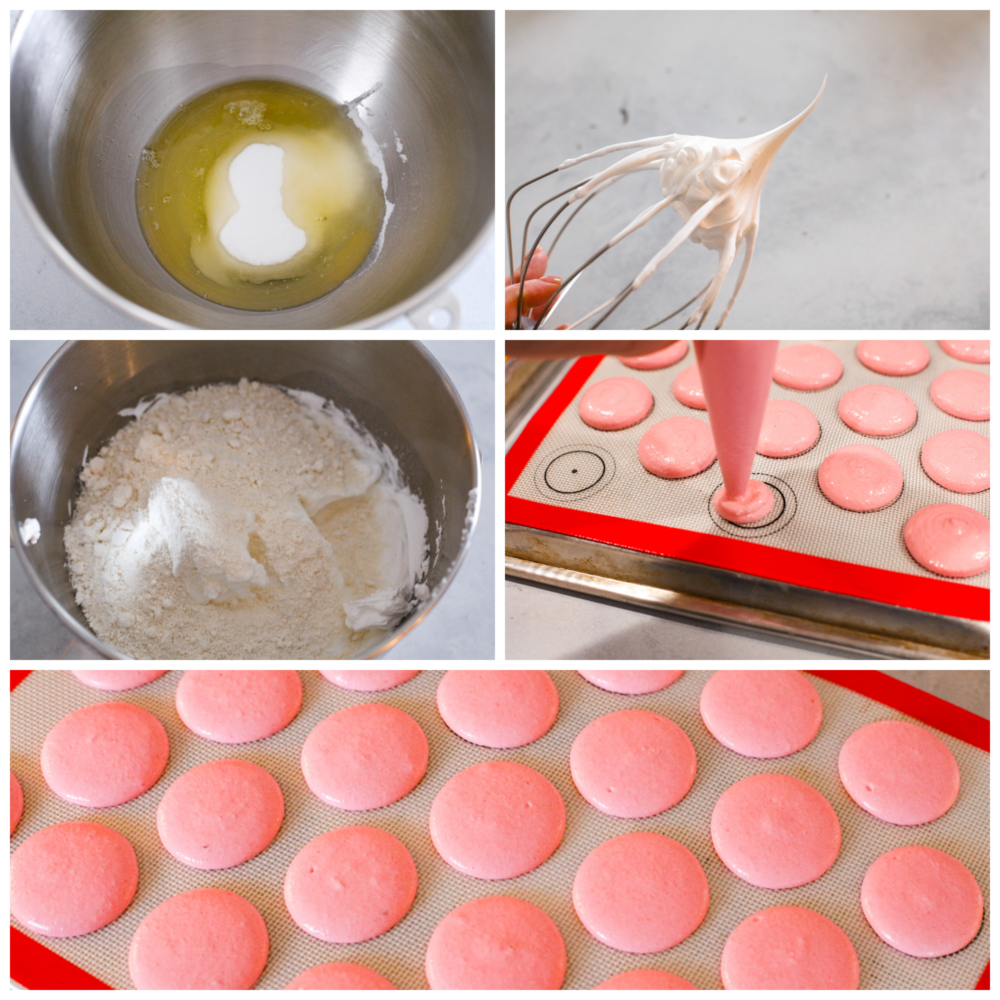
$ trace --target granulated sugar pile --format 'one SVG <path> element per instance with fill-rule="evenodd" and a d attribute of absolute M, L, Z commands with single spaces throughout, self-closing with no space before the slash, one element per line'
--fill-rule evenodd
<path fill-rule="evenodd" d="M 425 596 L 427 512 L 404 484 L 395 459 L 336 408 L 309 393 L 291 392 L 243 379 L 238 385 L 205 386 L 181 395 L 160 395 L 152 406 L 135 408 L 136 420 L 121 430 L 82 470 L 83 490 L 64 538 L 76 597 L 97 636 L 135 658 L 343 658 L 364 650 L 395 625 Z"/>

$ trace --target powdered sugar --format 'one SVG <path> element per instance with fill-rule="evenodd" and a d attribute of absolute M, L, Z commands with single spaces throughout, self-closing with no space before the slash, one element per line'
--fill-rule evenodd
<path fill-rule="evenodd" d="M 427 565 L 427 517 L 421 502 L 407 489 L 394 456 L 341 411 L 320 398 L 243 380 L 237 385 L 208 386 L 180 395 L 158 397 L 154 406 L 120 431 L 82 470 L 83 491 L 64 537 L 77 599 L 98 637 L 133 656 L 155 658 L 304 658 L 349 656 L 364 650 L 416 606 Z"/>

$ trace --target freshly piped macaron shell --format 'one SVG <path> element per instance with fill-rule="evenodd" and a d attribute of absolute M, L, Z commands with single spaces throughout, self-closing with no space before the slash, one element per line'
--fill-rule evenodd
<path fill-rule="evenodd" d="M 860 341 L 856 351 L 858 359 L 871 370 L 884 375 L 900 376 L 916 374 L 924 369 L 930 361 L 930 352 L 921 342 L 904 340 L 876 341 Z"/>
<path fill-rule="evenodd" d="M 451 911 L 438 925 L 431 936 L 426 952 L 425 969 L 429 985 L 434 990 L 559 990 L 565 978 L 568 959 L 565 944 L 557 926 L 545 912 L 525 900 L 507 896 L 492 896 L 472 900 Z"/>
<path fill-rule="evenodd" d="M 71 672 L 76 679 L 87 686 L 98 690 L 113 691 L 120 691 L 131 690 L 151 682 L 166 674 L 166 670 L 75 670 Z"/>
<path fill-rule="evenodd" d="M 437 691 L 437 705 L 442 718 L 452 731 L 471 743 L 496 749 L 510 749 L 530 744 L 548 732 L 558 716 L 559 698 L 555 684 L 546 671 L 497 670 L 472 670 L 468 671 L 448 671 L 439 683 Z"/>
<path fill-rule="evenodd" d="M 320 673 L 329 681 L 337 686 L 348 690 L 360 692 L 374 692 L 394 688 L 408 681 L 421 672 L 417 670 L 321 670 Z"/>
<path fill-rule="evenodd" d="M 289 990 L 396 990 L 395 986 L 387 979 L 368 967 L 352 963 L 336 962 L 316 966 L 302 973 L 283 988 Z"/>
<path fill-rule="evenodd" d="M 206 762 L 187 771 L 168 788 L 156 810 L 157 830 L 162 844 L 173 857 L 186 866 L 201 870 L 215 870 L 231 868 L 255 857 L 270 845 L 279 831 L 284 815 L 284 797 L 274 777 L 262 767 L 250 761 L 227 759 Z"/>
<path fill-rule="evenodd" d="M 781 349 L 778 353 L 773 378 L 779 385 L 798 390 L 813 391 L 825 388 L 837 382 L 843 374 L 843 366 L 838 357 L 830 350 L 822 346 L 810 344 L 798 344 Z"/>
<path fill-rule="evenodd" d="M 10 832 L 12 835 L 18 824 L 23 813 L 23 806 L 24 804 L 22 788 L 15 774 L 12 770 L 10 773 Z"/>
<path fill-rule="evenodd" d="M 286 727 L 297 715 L 302 703 L 302 688 L 298 673 L 293 670 L 189 670 L 181 679 L 176 690 L 176 706 L 181 719 L 188 728 L 205 739 L 224 744 L 239 744 L 257 741 L 273 735 Z"/>
<path fill-rule="evenodd" d="M 431 807 L 429 821 L 431 840 L 444 861 L 459 872 L 477 879 L 496 880 L 515 878 L 535 869 L 549 858 L 561 843 L 566 824 L 566 806 L 555 786 L 539 772 L 526 765 L 511 761 L 486 761 L 455 774 L 439 791 Z"/>
<path fill-rule="evenodd" d="M 807 746 L 817 736 L 822 720 L 822 704 L 816 690 L 806 677 L 795 671 L 785 670 L 765 671 L 723 670 L 715 673 L 703 687 L 700 702 L 701 716 L 710 733 L 728 749 L 747 757 L 769 759 L 787 756 Z"/>
<path fill-rule="evenodd" d="M 733 874 L 752 885 L 767 889 L 794 888 L 816 880 L 831 868 L 839 853 L 841 842 L 841 828 L 836 813 L 827 799 L 812 786 L 788 774 L 756 774 L 743 779 L 728 788 L 717 801 L 711 818 L 711 836 L 718 856 Z"/>
<path fill-rule="evenodd" d="M 290 916 L 303 931 L 320 940 L 336 944 L 357 944 L 381 935 L 399 923 L 408 912 L 416 895 L 418 880 L 416 866 L 407 848 L 393 835 L 381 829 L 367 826 L 340 827 L 316 837 L 300 850 L 289 867 L 284 881 L 284 897 Z"/>
<path fill-rule="evenodd" d="M 637 370 L 656 370 L 668 367 L 682 360 L 688 352 L 688 341 L 680 340 L 661 350 L 644 355 L 632 357 L 618 356 L 618 360 L 627 367 Z"/>
<path fill-rule="evenodd" d="M 639 442 L 638 451 L 639 460 L 646 470 L 661 478 L 672 479 L 685 478 L 703 471 L 715 461 L 716 450 L 711 428 L 702 420 L 686 416 L 676 416 L 659 421 L 646 430 Z"/>
<path fill-rule="evenodd" d="M 990 487 L 990 447 L 989 440 L 977 432 L 965 429 L 951 429 L 933 436 L 925 441 L 921 451 L 921 465 L 932 480 L 947 489 L 961 493 L 978 493 Z"/>
<path fill-rule="evenodd" d="M 957 578 L 972 577 L 990 568 L 990 521 L 984 515 L 964 505 L 944 503 L 931 505 L 921 508 L 908 519 L 904 527 L 904 542 L 912 557 L 924 568 L 943 576 Z"/>
<path fill-rule="evenodd" d="M 573 883 L 573 905 L 583 925 L 599 941 L 619 951 L 637 954 L 650 954 L 674 947 L 690 936 L 701 924 L 708 910 L 709 886 L 704 871 L 693 853 L 677 841 L 654 832 L 632 832 L 607 840 L 591 851 L 578 870 Z"/>
<path fill-rule="evenodd" d="M 580 418 L 589 426 L 602 430 L 619 430 L 635 425 L 644 419 L 653 408 L 653 396 L 649 389 L 637 379 L 622 376 L 605 379 L 590 386 L 582 395 L 579 406 Z"/>
<path fill-rule="evenodd" d="M 688 736 L 675 722 L 658 713 L 637 709 L 628 709 L 602 715 L 590 723 L 578 734 L 571 747 L 570 766 L 573 780 L 581 795 L 598 810 L 612 816 L 631 819 L 646 818 L 670 809 L 685 797 L 693 785 L 697 767 L 696 752 Z"/>
<path fill-rule="evenodd" d="M 990 419 L 990 377 L 987 373 L 965 369 L 958 369 L 942 373 L 935 378 L 930 387 L 930 395 L 932 400 L 939 409 L 952 416 L 971 421 L 985 421 Z"/>
<path fill-rule="evenodd" d="M 12 916 L 36 933 L 47 937 L 64 938 L 88 934 L 108 925 L 125 911 L 135 895 L 139 874 L 135 852 L 130 842 L 120 833 L 100 823 L 86 822 L 68 822 L 45 827 L 28 837 L 12 855 L 10 863 L 10 903 Z"/>
<path fill-rule="evenodd" d="M 672 385 L 672 390 L 675 397 L 679 402 L 688 407 L 703 410 L 707 410 L 700 373 L 697 364 L 693 364 L 681 371 L 675 378 Z"/>
<path fill-rule="evenodd" d="M 70 803 L 91 808 L 101 808 L 119 805 L 132 800 L 152 788 L 165 769 L 169 755 L 169 741 L 162 723 L 148 711 L 136 705 L 118 702 L 105 702 L 81 708 L 64 717 L 47 733 L 41 749 L 41 768 L 47 784 L 59 797 Z"/>
<path fill-rule="evenodd" d="M 943 351 L 950 356 L 959 360 L 975 363 L 990 363 L 990 340 L 940 340 L 939 344 Z"/>
<path fill-rule="evenodd" d="M 838 402 L 838 413 L 845 425 L 865 436 L 888 437 L 903 433 L 915 424 L 917 417 L 916 405 L 911 398 L 899 390 L 889 386 L 872 384 L 861 386 L 847 392 Z"/>
<path fill-rule="evenodd" d="M 650 670 L 615 671 L 611 670 L 579 670 L 579 674 L 590 683 L 608 692 L 630 695 L 644 695 L 664 689 L 678 680 L 683 674 L 684 670 L 668 670 L 664 671 Z"/>
<path fill-rule="evenodd" d="M 965 865 L 946 852 L 928 846 L 905 846 L 887 852 L 874 861 L 866 873 L 861 890 L 861 905 L 866 919 L 879 937 L 897 951 L 918 958 L 936 958 L 952 954 L 964 948 L 977 936 L 982 922 L 984 907 L 982 892 L 975 878 Z"/>
<path fill-rule="evenodd" d="M 721 978 L 725 989 L 764 990 L 857 990 L 860 979 L 860 966 L 856 950 L 848 937 L 837 924 L 813 910 L 795 906 L 779 906 L 758 911 L 745 919 L 732 931 L 723 949 L 721 961 Z"/>
<path fill-rule="evenodd" d="M 930 730 L 902 720 L 886 720 L 868 724 L 855 731 L 844 743 L 839 754 L 838 769 L 844 787 L 853 800 L 867 812 L 885 822 L 906 826 L 928 823 L 942 816 L 955 804 L 960 788 L 959 766 L 947 745 Z"/>
<path fill-rule="evenodd" d="M 128 957 L 129 973 L 136 988 L 149 990 L 250 989 L 259 978 L 266 964 L 269 947 L 268 929 L 256 907 L 242 896 L 220 888 L 199 888 L 170 897 L 147 914 L 133 936 Z"/>
<path fill-rule="evenodd" d="M 602 982 L 593 989 L 598 990 L 693 990 L 698 988 L 683 978 L 664 971 L 651 969 L 640 969 L 618 974 Z"/>
<path fill-rule="evenodd" d="M 832 451 L 821 463 L 818 474 L 818 485 L 829 501 L 844 509 L 859 512 L 875 511 L 890 505 L 899 497 L 903 487 L 903 473 L 895 459 L 882 449 L 872 445 L 851 445 Z"/>
<path fill-rule="evenodd" d="M 804 406 L 791 400 L 778 399 L 770 400 L 766 404 L 761 432 L 757 447 L 757 453 L 767 457 L 784 458 L 799 455 L 811 449 L 819 439 L 820 427 L 816 417 Z"/>
<path fill-rule="evenodd" d="M 330 715 L 315 727 L 306 740 L 301 753 L 301 766 L 307 785 L 321 800 L 340 809 L 360 811 L 380 808 L 402 799 L 418 785 L 426 772 L 429 756 L 428 741 L 420 725 L 409 715 L 396 707 L 379 703 L 368 703 L 343 709 Z"/>

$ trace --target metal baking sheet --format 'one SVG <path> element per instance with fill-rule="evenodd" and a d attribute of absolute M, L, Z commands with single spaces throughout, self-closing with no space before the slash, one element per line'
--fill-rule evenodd
<path fill-rule="evenodd" d="M 881 376 L 859 363 L 855 341 L 824 341 L 845 365 L 842 379 L 826 389 L 807 393 L 772 384 L 769 398 L 799 401 L 815 414 L 822 430 L 819 442 L 806 454 L 782 460 L 755 456 L 753 475 L 770 483 L 781 498 L 772 517 L 761 525 L 737 526 L 720 519 L 709 502 L 722 480 L 717 460 L 702 473 L 682 480 L 664 480 L 647 473 L 637 459 L 637 443 L 653 422 L 683 414 L 707 421 L 707 413 L 683 406 L 672 394 L 673 380 L 695 360 L 692 349 L 678 364 L 651 372 L 632 370 L 613 357 L 603 357 L 592 371 L 574 369 L 550 388 L 549 400 L 528 423 L 508 455 L 507 550 L 513 575 L 532 577 L 529 565 L 587 573 L 614 583 L 632 583 L 780 613 L 862 633 L 897 637 L 901 655 L 913 655 L 917 645 L 974 656 L 989 655 L 988 611 L 967 612 L 969 607 L 989 608 L 989 573 L 962 580 L 947 580 L 917 565 L 905 548 L 901 532 L 909 516 L 930 503 L 959 503 L 989 515 L 989 491 L 960 495 L 933 483 L 920 466 L 920 449 L 928 437 L 951 428 L 967 428 L 989 436 L 989 422 L 964 421 L 941 412 L 929 398 L 930 382 L 944 371 L 962 367 L 988 373 L 989 366 L 961 362 L 946 355 L 937 342 L 927 343 L 932 362 L 916 376 Z M 859 514 L 836 507 L 818 490 L 817 471 L 826 454 L 847 444 L 875 444 L 894 457 L 904 472 L 904 489 L 897 501 L 880 511 Z M 873 383 L 889 385 L 906 393 L 917 404 L 917 423 L 906 433 L 889 438 L 871 438 L 852 431 L 838 418 L 837 403 L 850 388 Z M 644 382 L 654 395 L 654 409 L 638 426 L 605 433 L 586 426 L 578 415 L 579 396 L 594 382 L 624 374 Z M 559 478 L 562 470 L 573 479 L 572 490 Z M 557 571 L 545 582 L 560 584 Z"/>

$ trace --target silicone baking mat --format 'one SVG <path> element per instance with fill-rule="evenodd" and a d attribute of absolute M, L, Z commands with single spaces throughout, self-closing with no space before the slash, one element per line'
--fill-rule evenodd
<path fill-rule="evenodd" d="M 923 372 L 910 376 L 882 376 L 864 367 L 856 357 L 856 342 L 825 341 L 843 363 L 844 375 L 832 387 L 810 392 L 787 389 L 772 381 L 769 398 L 799 401 L 815 414 L 822 430 L 818 443 L 807 453 L 784 460 L 755 456 L 753 476 L 771 484 L 779 499 L 771 516 L 760 525 L 738 526 L 719 518 L 709 502 L 722 481 L 718 461 L 696 476 L 670 481 L 649 474 L 638 461 L 639 438 L 657 421 L 682 414 L 708 422 L 707 413 L 684 406 L 672 394 L 673 381 L 682 370 L 695 363 L 692 348 L 681 362 L 659 371 L 636 371 L 610 356 L 581 358 L 567 373 L 512 446 L 507 457 L 506 522 L 513 523 L 822 590 L 915 609 L 984 621 L 989 620 L 989 573 L 952 581 L 926 570 L 914 561 L 903 543 L 903 526 L 912 514 L 926 505 L 957 502 L 989 516 L 989 491 L 959 495 L 931 481 L 920 465 L 920 448 L 929 437 L 949 429 L 967 428 L 989 436 L 989 422 L 968 421 L 946 415 L 930 399 L 929 388 L 935 376 L 957 367 L 989 373 L 989 366 L 964 363 L 947 356 L 936 342 L 927 343 L 932 359 Z M 895 458 L 904 473 L 904 488 L 896 502 L 878 511 L 862 513 L 844 510 L 829 502 L 819 489 L 816 473 L 823 459 L 835 449 L 852 444 L 876 444 Z M 917 404 L 917 422 L 908 432 L 891 438 L 871 438 L 849 429 L 837 415 L 837 403 L 847 391 L 864 384 L 887 384 L 904 392 Z M 596 381 L 623 374 L 641 380 L 653 391 L 654 409 L 640 424 L 611 433 L 587 427 L 578 414 L 579 396 Z"/>
<path fill-rule="evenodd" d="M 771 761 L 750 760 L 726 750 L 708 734 L 697 711 L 700 691 L 711 672 L 688 672 L 669 688 L 648 696 L 628 697 L 600 691 L 573 671 L 550 671 L 561 697 L 558 720 L 550 732 L 530 746 L 511 751 L 494 751 L 464 742 L 445 726 L 436 709 L 435 692 L 441 673 L 427 671 L 394 690 L 373 694 L 342 691 L 313 671 L 301 671 L 305 696 L 299 717 L 281 733 L 257 743 L 226 747 L 194 736 L 180 722 L 173 702 L 179 671 L 133 691 L 115 694 L 92 691 L 66 672 L 34 671 L 12 693 L 12 767 L 24 787 L 26 811 L 11 841 L 12 850 L 41 827 L 70 820 L 96 820 L 122 832 L 136 848 L 140 870 L 139 890 L 127 912 L 109 926 L 85 937 L 45 939 L 12 922 L 12 976 L 32 988 L 132 988 L 127 969 L 128 943 L 144 915 L 169 896 L 197 887 L 218 886 L 246 896 L 263 914 L 270 936 L 270 959 L 257 987 L 279 989 L 308 967 L 330 961 L 358 962 L 377 970 L 400 988 L 425 989 L 424 955 L 432 930 L 451 909 L 471 899 L 496 894 L 516 895 L 538 905 L 554 919 L 566 942 L 569 958 L 565 988 L 590 989 L 616 972 L 651 967 L 675 972 L 702 989 L 720 988 L 719 961 L 726 937 L 745 916 L 768 906 L 791 904 L 812 907 L 842 926 L 861 958 L 861 988 L 973 988 L 987 966 L 989 934 L 989 785 L 988 722 L 875 672 L 825 672 L 927 719 L 956 756 L 963 780 L 957 804 L 943 818 L 921 827 L 895 827 L 874 819 L 851 801 L 837 778 L 836 759 L 848 734 L 872 720 L 906 718 L 903 713 L 823 678 L 810 678 L 824 702 L 821 732 L 809 747 L 790 757 Z M 696 854 L 708 877 L 712 899 L 706 921 L 685 941 L 669 951 L 646 956 L 624 954 L 598 943 L 582 927 L 570 902 L 573 877 L 587 854 L 605 839 L 634 830 L 652 830 L 677 839 Z M 556 785 L 567 806 L 567 834 L 554 856 L 530 874 L 503 882 L 478 881 L 459 874 L 440 860 L 428 836 L 428 812 L 438 790 L 457 771 L 492 758 L 516 760 L 538 769 Z M 421 884 L 412 910 L 391 932 L 364 944 L 338 947 L 310 938 L 291 921 L 282 899 L 284 872 L 301 847 L 327 829 L 354 824 L 378 825 L 400 838 L 415 858 Z M 795 775 L 821 791 L 834 806 L 843 828 L 842 850 L 832 869 L 813 884 L 781 892 L 755 889 L 730 874 L 716 857 L 709 834 L 709 816 L 721 792 L 743 777 L 767 771 Z M 179 864 L 160 846 L 155 827 L 155 807 L 173 780 L 198 763 L 233 756 L 257 762 L 274 774 L 286 798 L 286 819 L 276 841 L 257 858 L 227 871 L 199 872 Z M 607 817 L 582 800 L 569 775 L 569 751 L 576 734 L 599 715 L 628 707 L 656 710 L 676 721 L 690 737 L 697 751 L 698 771 L 692 791 L 672 810 L 638 822 Z M 976 940 L 960 953 L 936 960 L 914 960 L 888 947 L 871 931 L 859 907 L 860 884 L 869 864 L 887 850 L 910 844 L 933 845 L 958 857 L 974 873 L 986 899 L 986 919 Z M 301 747 L 311 729 L 334 710 L 368 701 L 386 702 L 410 713 L 425 729 L 431 748 L 429 772 L 415 791 L 395 805 L 365 813 L 347 813 L 324 805 L 307 790 L 298 764 Z M 39 754 L 44 735 L 66 712 L 109 699 L 131 702 L 150 710 L 166 725 L 172 752 L 166 771 L 152 791 L 121 807 L 90 811 L 64 802 L 48 789 L 40 773 Z M 67 960 L 56 967 L 36 942 Z"/>

